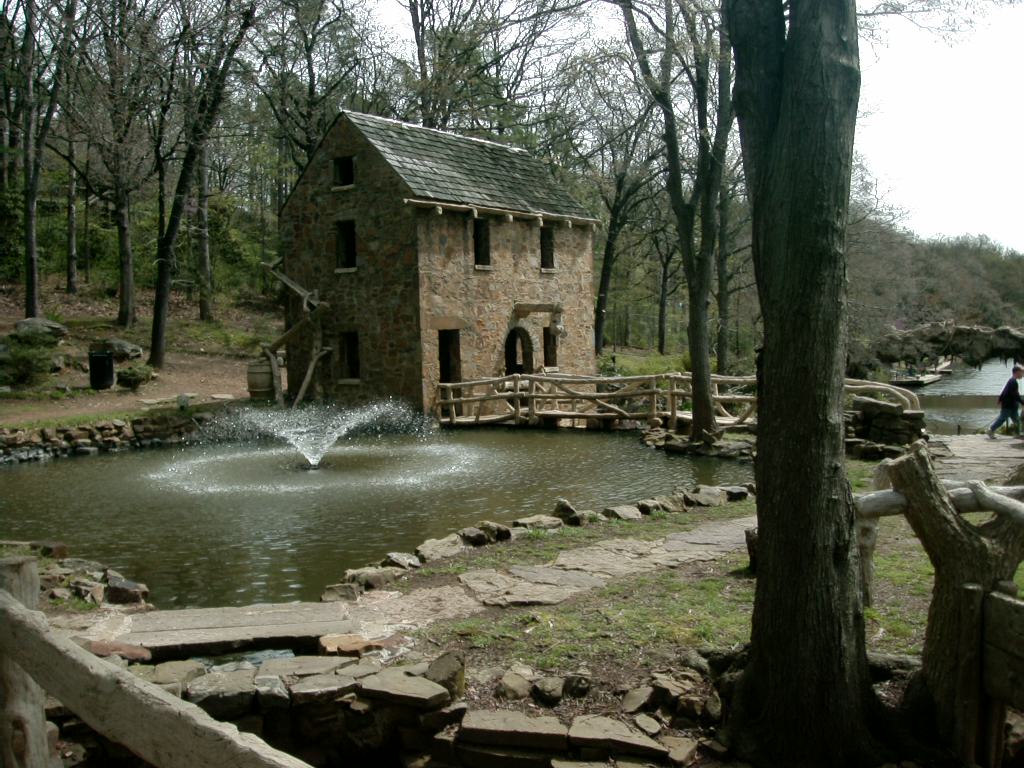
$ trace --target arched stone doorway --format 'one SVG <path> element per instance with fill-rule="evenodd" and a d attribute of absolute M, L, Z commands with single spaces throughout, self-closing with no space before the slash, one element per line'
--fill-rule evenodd
<path fill-rule="evenodd" d="M 507 376 L 518 373 L 529 373 L 533 371 L 533 345 L 529 334 L 524 328 L 516 326 L 510 330 L 505 340 L 505 371 Z"/>

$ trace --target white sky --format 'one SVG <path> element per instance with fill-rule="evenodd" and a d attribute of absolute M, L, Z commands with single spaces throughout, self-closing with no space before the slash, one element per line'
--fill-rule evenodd
<path fill-rule="evenodd" d="M 887 20 L 881 44 L 862 44 L 861 118 L 857 130 L 857 146 L 886 201 L 907 213 L 902 225 L 924 237 L 982 234 L 1024 254 L 1024 4 L 991 10 L 971 28 L 948 40 L 902 19 Z M 377 18 L 400 34 L 407 34 L 408 19 L 398 0 L 376 0 Z M 617 16 L 597 22 L 601 33 L 618 34 Z"/>
<path fill-rule="evenodd" d="M 888 202 L 907 210 L 904 226 L 925 237 L 983 233 L 1003 245 L 1024 252 L 1024 6 L 995 9 L 976 22 L 976 27 L 948 42 L 905 21 L 890 21 L 883 46 L 862 46 L 862 117 L 858 126 L 857 147 Z"/>

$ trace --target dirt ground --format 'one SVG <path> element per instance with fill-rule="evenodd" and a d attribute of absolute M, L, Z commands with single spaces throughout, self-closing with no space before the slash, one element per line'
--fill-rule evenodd
<path fill-rule="evenodd" d="M 143 362 L 148 354 L 152 302 L 150 293 L 140 291 L 137 323 L 130 330 L 116 326 L 117 299 L 87 287 L 74 297 L 66 294 L 57 282 L 49 281 L 42 290 L 43 315 L 66 325 L 70 332 L 54 351 L 66 360 L 65 368 L 31 390 L 10 392 L 0 400 L 0 426 L 17 426 L 42 422 L 80 421 L 94 413 L 98 418 L 146 410 L 155 401 L 175 399 L 179 394 L 191 394 L 193 403 L 247 397 L 246 364 L 257 355 L 259 341 L 269 341 L 281 331 L 280 314 L 271 306 L 262 307 L 216 306 L 216 323 L 199 323 L 194 298 L 177 294 L 172 299 L 168 328 L 166 365 L 156 373 L 156 378 L 135 392 L 117 386 L 99 391 L 90 389 L 87 362 L 90 343 L 113 337 L 125 339 L 144 347 Z M 21 287 L 0 284 L 0 337 L 13 331 L 16 322 L 23 317 Z"/>

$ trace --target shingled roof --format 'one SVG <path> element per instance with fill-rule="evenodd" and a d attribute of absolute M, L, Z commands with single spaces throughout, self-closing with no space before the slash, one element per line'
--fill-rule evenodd
<path fill-rule="evenodd" d="M 586 219 L 592 218 L 590 213 L 557 184 L 544 164 L 524 151 L 488 141 L 462 136 L 356 112 L 345 112 L 345 116 L 383 156 L 409 187 L 414 198 L 472 206 L 497 208 L 520 212 Z"/>

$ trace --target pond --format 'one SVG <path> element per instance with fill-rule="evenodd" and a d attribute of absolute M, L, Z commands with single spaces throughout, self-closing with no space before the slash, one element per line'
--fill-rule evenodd
<path fill-rule="evenodd" d="M 486 518 L 504 523 L 525 515 L 549 512 L 560 495 L 583 508 L 601 507 L 668 492 L 679 485 L 743 483 L 752 477 L 752 465 L 673 457 L 641 446 L 637 433 L 490 429 L 344 438 L 329 450 L 316 472 L 302 469 L 306 462 L 292 447 L 277 443 L 231 443 L 173 449 L 160 449 L 7 468 L 0 472 L 0 539 L 58 539 L 69 543 L 75 556 L 97 560 L 151 586 L 151 600 L 160 608 L 229 605 L 317 599 L 324 585 L 341 580 L 345 570 L 378 560 L 389 551 L 410 551 L 425 538 L 438 537 Z"/>
<path fill-rule="evenodd" d="M 938 434 L 956 434 L 958 426 L 966 433 L 972 433 L 985 427 L 996 418 L 999 408 L 995 400 L 1011 374 L 1012 361 L 990 360 L 980 368 L 960 368 L 940 381 L 916 391 L 926 415 L 927 429 Z"/>

